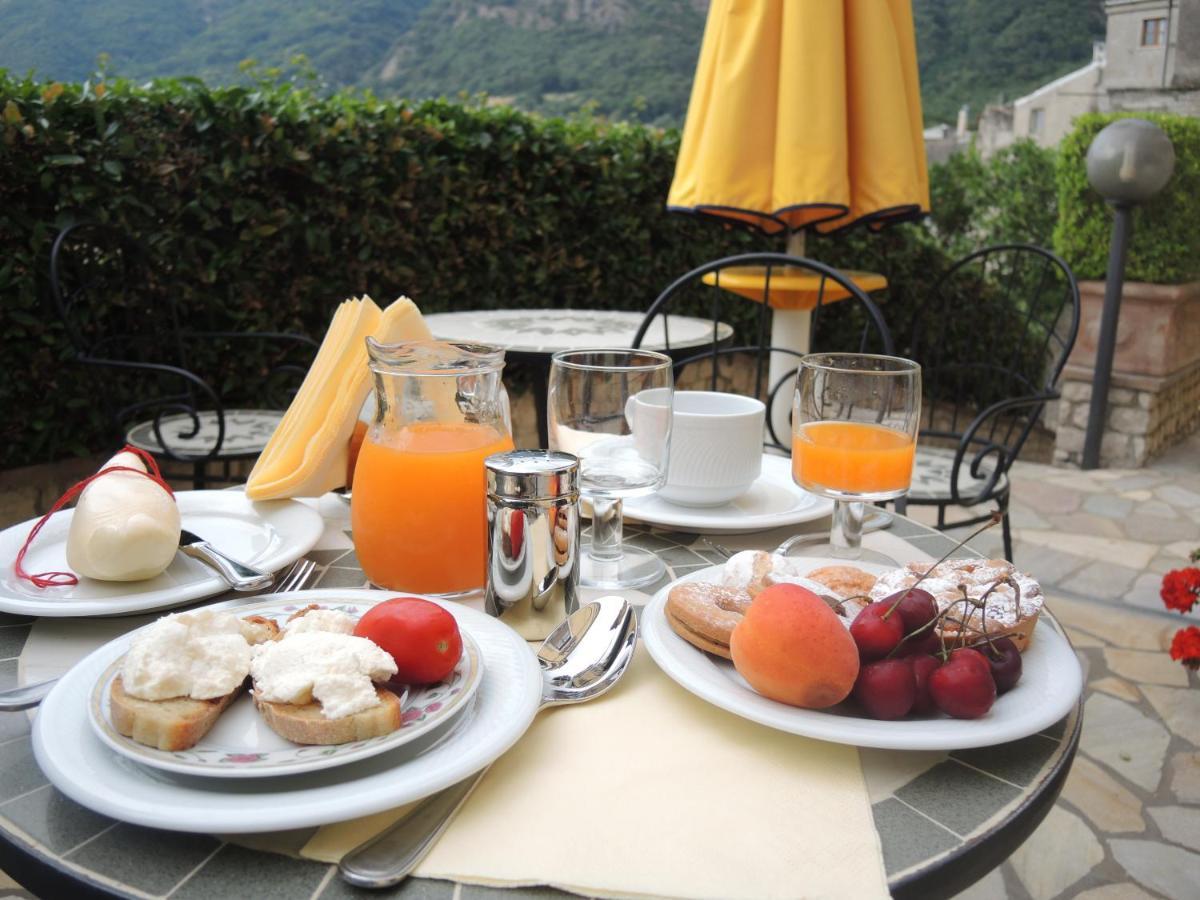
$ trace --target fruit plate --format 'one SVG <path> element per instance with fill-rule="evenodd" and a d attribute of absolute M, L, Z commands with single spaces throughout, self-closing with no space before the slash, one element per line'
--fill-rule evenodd
<path fill-rule="evenodd" d="M 40 589 L 15 576 L 12 564 L 36 519 L 0 531 L 0 612 L 43 617 L 111 616 L 168 608 L 223 593 L 230 588 L 210 566 L 178 552 L 167 569 L 157 577 L 133 582 L 107 582 L 81 577 L 76 585 Z M 180 511 L 182 527 L 204 538 L 217 549 L 238 560 L 272 573 L 292 563 L 314 547 L 324 530 L 324 521 L 319 511 L 297 500 L 251 501 L 240 491 L 180 491 L 175 494 Z M 66 541 L 74 509 L 52 515 L 33 543 L 23 565 L 28 572 L 66 571 Z"/>
<path fill-rule="evenodd" d="M 690 507 L 672 503 L 656 495 L 625 499 L 623 508 L 626 519 L 646 524 L 698 533 L 721 534 L 748 533 L 817 520 L 832 514 L 834 502 L 803 490 L 792 479 L 790 458 L 764 454 L 761 475 L 745 494 L 727 503 L 710 507 Z"/>
<path fill-rule="evenodd" d="M 193 748 L 181 751 L 165 751 L 143 745 L 119 733 L 112 723 L 109 687 L 120 670 L 125 654 L 112 662 L 95 684 L 89 703 L 89 720 L 97 736 L 115 752 L 143 765 L 192 776 L 232 778 L 277 776 L 316 771 L 363 759 L 399 748 L 444 725 L 468 708 L 482 680 L 482 666 L 479 648 L 467 633 L 463 633 L 463 654 L 451 675 L 441 683 L 410 687 L 404 706 L 401 728 L 384 736 L 332 746 L 294 744 L 272 731 L 257 712 L 249 693 L 243 694 L 223 712 L 215 725 Z M 237 608 L 238 616 L 257 615 L 283 622 L 293 613 L 312 602 L 306 594 L 290 601 L 279 597 Z M 369 602 L 341 600 L 316 605 L 360 618 L 373 604 Z M 126 649 L 142 628 L 118 639 Z"/>
<path fill-rule="evenodd" d="M 479 648 L 483 675 L 472 709 L 460 716 L 446 732 L 435 735 L 436 746 L 417 754 L 407 747 L 318 772 L 257 779 L 195 778 L 136 765 L 104 744 L 89 725 L 88 707 L 95 683 L 126 647 L 116 640 L 93 652 L 64 675 L 41 705 L 32 730 L 35 758 L 48 779 L 72 800 L 109 817 L 153 828 L 210 833 L 245 833 L 309 827 L 375 813 L 423 798 L 460 781 L 490 764 L 522 736 L 537 712 L 542 692 L 541 670 L 528 644 L 508 626 L 482 612 L 453 603 L 443 603 Z M 328 589 L 281 594 L 275 598 L 299 603 L 373 603 L 393 595 L 382 591 Z M 237 613 L 246 605 L 236 603 L 221 606 Z"/>
<path fill-rule="evenodd" d="M 773 701 L 755 692 L 726 660 L 707 654 L 682 639 L 671 628 L 664 613 L 667 596 L 673 585 L 689 581 L 719 582 L 722 567 L 714 566 L 687 575 L 657 592 L 642 614 L 642 636 L 650 654 L 667 675 L 689 691 L 716 706 L 747 719 L 787 732 L 827 741 L 866 747 L 905 750 L 950 750 L 995 745 L 1034 734 L 1061 720 L 1077 703 L 1082 687 L 1082 673 L 1074 652 L 1049 615 L 1043 611 L 1028 649 L 1022 656 L 1023 674 L 1015 688 L 998 698 L 989 713 L 973 721 L 939 717 L 884 721 L 867 718 L 849 701 L 827 710 L 805 710 Z M 812 558 L 812 568 L 846 563 L 842 560 Z M 886 567 L 855 563 L 876 574 L 886 571 Z"/>

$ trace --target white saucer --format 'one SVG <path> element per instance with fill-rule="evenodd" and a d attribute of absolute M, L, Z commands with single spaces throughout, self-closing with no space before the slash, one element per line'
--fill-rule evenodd
<path fill-rule="evenodd" d="M 463 632 L 463 654 L 452 674 L 439 683 L 409 687 L 400 728 L 389 734 L 332 746 L 294 744 L 272 731 L 257 711 L 248 692 L 237 699 L 221 715 L 214 727 L 188 750 L 166 751 L 144 745 L 120 734 L 112 722 L 109 684 L 119 673 L 125 654 L 114 661 L 95 684 L 89 705 L 90 721 L 97 736 L 115 751 L 142 765 L 199 777 L 246 778 L 288 775 L 330 768 L 393 750 L 440 728 L 468 709 L 483 677 L 479 650 L 468 632 Z M 237 616 L 262 615 L 283 624 L 292 613 L 314 602 L 313 590 L 274 594 L 269 599 L 238 607 Z M 338 592 L 336 597 L 317 606 L 339 610 L 359 619 L 376 601 L 353 601 Z M 127 648 L 142 628 L 128 633 L 111 642 Z"/>
<path fill-rule="evenodd" d="M 134 582 L 110 582 L 81 577 L 76 585 L 40 589 L 14 575 L 13 562 L 36 519 L 0 531 L 0 611 L 20 615 L 52 617 L 110 616 L 168 608 L 228 591 L 228 585 L 209 565 L 178 553 L 166 570 L 156 577 Z M 324 531 L 324 521 L 318 511 L 296 500 L 251 501 L 240 491 L 176 491 L 182 527 L 202 537 L 228 556 L 267 572 L 274 572 L 292 563 L 313 547 Z M 67 571 L 66 542 L 74 509 L 52 515 L 32 544 L 24 562 L 26 572 Z"/>
<path fill-rule="evenodd" d="M 267 778 L 233 779 L 196 778 L 143 767 L 113 752 L 95 735 L 89 722 L 88 704 L 94 684 L 125 648 L 115 641 L 93 652 L 64 675 L 40 707 L 32 729 L 35 760 L 52 783 L 67 796 L 93 810 L 116 819 L 159 829 L 207 833 L 250 833 L 321 825 L 386 810 L 427 796 L 482 769 L 512 746 L 525 732 L 538 710 L 542 689 L 541 670 L 528 644 L 503 622 L 457 603 L 443 603 L 480 648 L 484 672 L 473 710 L 455 720 L 455 726 L 429 750 L 412 758 L 404 748 L 318 772 Z M 319 602 L 376 602 L 394 595 L 383 591 L 329 589 L 304 592 L 304 598 Z M 237 610 L 237 603 L 221 607 Z"/>
<path fill-rule="evenodd" d="M 1078 701 L 1082 687 L 1082 673 L 1073 649 L 1044 610 L 1028 648 L 1022 655 L 1023 673 L 1017 686 L 997 699 L 989 713 L 976 720 L 955 719 L 942 716 L 884 721 L 864 717 L 849 701 L 824 711 L 792 707 L 767 698 L 753 690 L 728 661 L 705 653 L 678 636 L 668 623 L 664 612 L 668 593 L 675 584 L 688 581 L 719 582 L 722 567 L 714 566 L 690 574 L 658 591 L 639 618 L 646 648 L 663 671 L 685 689 L 714 705 L 749 720 L 783 731 L 821 740 L 864 747 L 904 750 L 950 750 L 994 745 L 1022 738 L 1047 728 L 1062 719 Z M 846 562 L 835 558 L 803 558 L 815 568 Z M 888 567 L 856 562 L 857 566 L 878 575 Z"/>
<path fill-rule="evenodd" d="M 805 491 L 792 480 L 790 458 L 764 454 L 761 475 L 744 495 L 728 503 L 712 507 L 690 507 L 671 503 L 656 495 L 627 499 L 623 505 L 624 515 L 628 520 L 699 533 L 725 534 L 754 532 L 816 520 L 832 514 L 834 502 Z"/>

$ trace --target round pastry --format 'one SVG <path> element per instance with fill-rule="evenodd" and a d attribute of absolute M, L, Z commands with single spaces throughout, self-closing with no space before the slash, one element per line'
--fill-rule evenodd
<path fill-rule="evenodd" d="M 870 594 L 872 600 L 880 600 L 904 588 L 911 587 L 920 580 L 920 587 L 931 594 L 940 610 L 952 609 L 942 620 L 941 633 L 956 645 L 974 643 L 986 635 L 993 638 L 1008 636 L 1022 653 L 1027 647 L 1043 603 L 1043 594 L 1036 580 L 1020 572 L 1005 560 L 971 560 L 958 559 L 941 562 L 930 570 L 927 563 L 914 563 L 880 576 Z M 930 575 L 921 580 L 927 569 Z M 964 590 L 969 600 L 964 602 Z"/>
<path fill-rule="evenodd" d="M 750 594 L 742 589 L 695 581 L 678 584 L 670 590 L 665 608 L 666 617 L 673 630 L 686 640 L 700 649 L 731 660 L 729 645 L 730 635 L 752 602 Z"/>
<path fill-rule="evenodd" d="M 775 557 L 763 551 L 748 550 L 736 553 L 727 560 L 723 568 L 722 585 L 745 590 L 753 597 L 772 584 L 768 579 L 775 563 Z"/>
<path fill-rule="evenodd" d="M 844 565 L 833 565 L 819 568 L 805 573 L 808 579 L 821 583 L 843 598 L 868 596 L 876 584 L 876 577 L 856 567 Z"/>

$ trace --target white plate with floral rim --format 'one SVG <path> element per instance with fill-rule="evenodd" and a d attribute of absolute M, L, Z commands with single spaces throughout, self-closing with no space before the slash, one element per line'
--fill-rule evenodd
<path fill-rule="evenodd" d="M 744 718 L 786 732 L 837 743 L 898 750 L 952 750 L 994 745 L 1032 735 L 1060 721 L 1077 704 L 1082 688 L 1082 672 L 1072 647 L 1044 609 L 1027 650 L 1022 655 L 1023 673 L 1016 687 L 997 699 L 989 713 L 972 721 L 941 716 L 883 721 L 868 718 L 849 700 L 825 710 L 796 708 L 767 698 L 753 690 L 728 661 L 701 651 L 675 633 L 664 614 L 669 589 L 684 581 L 720 582 L 722 566 L 713 566 L 687 575 L 657 592 L 639 618 L 645 647 L 662 670 L 684 688 L 712 704 Z M 812 568 L 846 562 L 838 559 L 811 557 Z M 888 568 L 858 561 L 855 565 L 878 575 Z"/>
<path fill-rule="evenodd" d="M 450 677 L 436 684 L 409 687 L 400 728 L 390 734 L 339 745 L 296 745 L 272 731 L 259 715 L 248 691 L 232 703 L 213 727 L 194 747 L 181 751 L 165 751 L 143 745 L 119 733 L 111 722 L 109 687 L 120 670 L 125 653 L 111 663 L 96 682 L 89 701 L 89 720 L 97 736 L 115 752 L 144 765 L 186 775 L 223 778 L 248 778 L 299 774 L 346 764 L 399 748 L 445 725 L 468 708 L 482 680 L 483 669 L 480 650 L 468 633 L 463 632 L 463 654 Z M 275 598 L 229 610 L 240 616 L 261 615 L 282 622 L 293 613 L 309 604 L 305 595 L 287 601 Z M 337 610 L 357 618 L 375 603 L 340 599 L 316 604 L 324 608 Z M 119 639 L 126 646 L 137 632 L 133 632 Z"/>
<path fill-rule="evenodd" d="M 480 649 L 484 675 L 474 702 L 448 726 L 407 748 L 315 772 L 269 778 L 194 778 L 140 766 L 113 751 L 97 737 L 88 720 L 88 705 L 96 682 L 111 663 L 128 649 L 128 638 L 108 643 L 80 661 L 58 681 L 37 712 L 32 737 L 35 760 L 52 784 L 77 803 L 109 817 L 147 827 L 174 831 L 229 834 L 276 831 L 338 822 L 386 810 L 427 797 L 485 768 L 521 738 L 537 713 L 543 690 L 542 672 L 530 645 L 504 622 L 458 603 L 434 600 L 454 615 L 461 629 Z M 321 589 L 278 595 L 297 604 L 355 602 L 376 603 L 394 595 L 384 591 Z M 239 599 L 220 606 L 237 612 L 249 605 Z"/>

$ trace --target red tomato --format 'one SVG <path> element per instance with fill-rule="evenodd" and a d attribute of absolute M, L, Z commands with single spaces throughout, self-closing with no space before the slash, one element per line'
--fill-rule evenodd
<path fill-rule="evenodd" d="M 452 672 L 462 653 L 462 639 L 455 618 L 440 606 L 424 599 L 409 597 L 397 597 L 379 603 L 361 617 L 354 630 L 355 635 L 369 639 L 391 655 L 399 668 L 392 681 L 405 684 L 426 684 L 443 680 Z"/>

